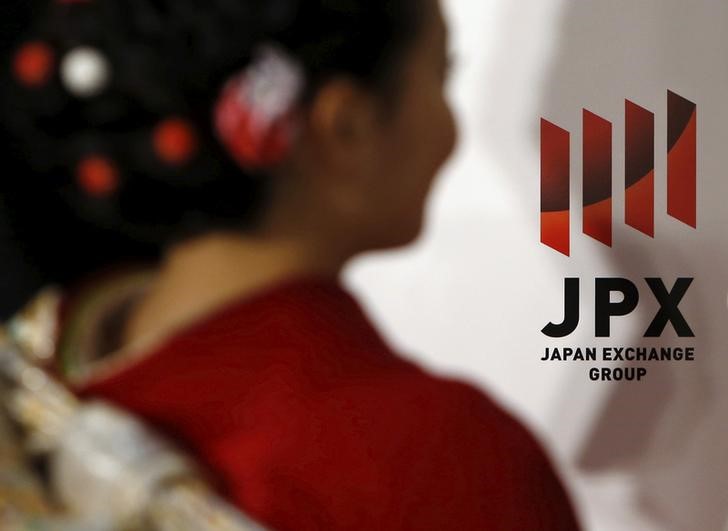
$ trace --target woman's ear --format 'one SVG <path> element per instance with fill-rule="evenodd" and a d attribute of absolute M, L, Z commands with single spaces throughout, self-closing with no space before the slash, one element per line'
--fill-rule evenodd
<path fill-rule="evenodd" d="M 307 131 L 299 138 L 304 139 L 296 172 L 306 175 L 306 182 L 316 189 L 315 195 L 331 208 L 341 213 L 346 213 L 347 219 L 357 219 L 370 203 L 366 191 L 372 190 L 371 179 L 380 174 L 377 155 L 380 149 L 382 129 L 377 120 L 379 115 L 376 99 L 369 90 L 349 78 L 342 77 L 331 80 L 321 87 L 307 107 L 305 120 Z"/>
<path fill-rule="evenodd" d="M 376 134 L 376 118 L 377 114 L 376 103 L 370 93 L 352 80 L 343 77 L 329 81 L 319 89 L 309 109 L 309 117 L 310 133 L 325 153 L 336 157 L 341 156 L 349 157 L 362 153 Z"/>

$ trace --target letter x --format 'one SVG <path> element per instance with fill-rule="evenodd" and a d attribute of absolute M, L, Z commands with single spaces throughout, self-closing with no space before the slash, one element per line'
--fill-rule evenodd
<path fill-rule="evenodd" d="M 694 337 L 694 334 L 687 322 L 678 308 L 679 304 L 693 281 L 693 278 L 678 278 L 672 290 L 668 292 L 664 284 L 660 278 L 645 278 L 646 281 L 660 305 L 660 308 L 644 335 L 644 337 L 660 337 L 668 322 L 671 322 L 675 330 L 679 337 Z"/>

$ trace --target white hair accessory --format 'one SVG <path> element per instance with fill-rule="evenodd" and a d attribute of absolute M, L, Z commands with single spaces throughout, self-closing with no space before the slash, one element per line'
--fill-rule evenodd
<path fill-rule="evenodd" d="M 111 75 L 111 68 L 108 59 L 96 49 L 88 46 L 82 46 L 73 49 L 66 54 L 62 60 L 60 67 L 60 75 L 63 84 L 70 93 L 77 97 L 86 98 L 95 96 L 103 92 L 109 82 Z"/>
<path fill-rule="evenodd" d="M 241 72 L 235 73 L 225 84 L 214 108 L 214 121 L 218 136 L 230 153 L 243 168 L 264 167 L 278 163 L 288 154 L 297 133 L 296 121 L 293 116 L 297 103 L 305 84 L 305 76 L 302 65 L 279 46 L 273 43 L 263 43 L 256 49 L 251 63 Z"/>

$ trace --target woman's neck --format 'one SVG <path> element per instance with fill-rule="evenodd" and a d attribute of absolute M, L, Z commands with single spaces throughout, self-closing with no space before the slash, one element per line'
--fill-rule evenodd
<path fill-rule="evenodd" d="M 338 276 L 347 258 L 317 248 L 309 242 L 277 240 L 228 234 L 214 234 L 180 244 L 167 254 L 148 292 L 132 311 L 124 325 L 123 342 L 128 345 L 142 339 L 148 340 L 165 337 L 177 329 L 202 317 L 228 302 L 290 277 L 312 275 Z"/>

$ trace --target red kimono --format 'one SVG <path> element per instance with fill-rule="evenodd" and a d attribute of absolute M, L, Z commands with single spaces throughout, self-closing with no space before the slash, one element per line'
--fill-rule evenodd
<path fill-rule="evenodd" d="M 567 495 L 541 445 L 516 420 L 480 391 L 460 381 L 434 376 L 394 353 L 374 328 L 358 303 L 334 278 L 304 277 L 291 279 L 234 302 L 179 333 L 119 372 L 87 383 L 78 393 L 102 398 L 133 411 L 186 446 L 218 481 L 221 492 L 243 511 L 273 530 L 429 530 L 568 531 L 580 528 Z"/>

